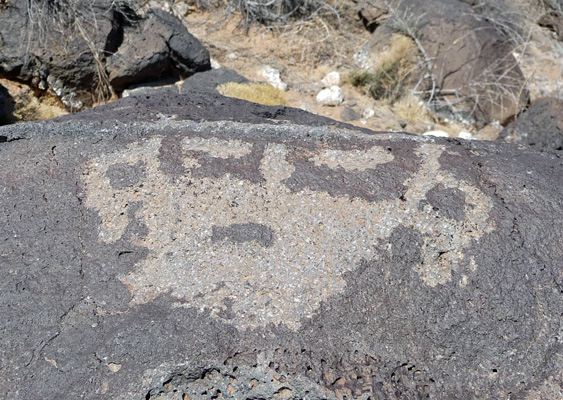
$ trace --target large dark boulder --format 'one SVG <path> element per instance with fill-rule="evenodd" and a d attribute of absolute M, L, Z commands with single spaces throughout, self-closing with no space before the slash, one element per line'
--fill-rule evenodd
<path fill-rule="evenodd" d="M 448 117 L 484 124 L 494 121 L 498 121 L 504 124 L 509 123 L 528 102 L 528 93 L 525 87 L 525 79 L 512 53 L 512 48 L 508 41 L 496 30 L 495 26 L 482 17 L 466 2 L 459 0 L 403 0 L 392 2 L 377 0 L 366 2 L 360 15 L 369 16 L 369 11 L 374 8 L 378 17 L 374 20 L 366 19 L 372 28 L 378 26 L 369 42 L 364 46 L 361 56 L 369 66 L 369 57 L 377 58 L 377 52 L 389 44 L 390 32 L 400 32 L 416 40 L 423 63 L 422 76 L 426 76 L 425 85 L 418 84 L 417 90 L 422 90 L 424 98 L 430 98 L 436 110 Z M 381 10 L 387 7 L 387 15 L 381 16 Z"/>
<path fill-rule="evenodd" d="M 162 79 L 177 80 L 198 71 L 210 68 L 209 54 L 199 41 L 191 35 L 179 20 L 167 13 L 153 10 L 144 18 L 136 13 L 134 1 L 95 0 L 91 1 L 45 0 L 11 1 L 0 10 L 0 77 L 27 82 L 40 91 L 50 89 L 58 95 L 66 106 L 73 109 L 79 109 L 85 104 L 92 104 L 93 99 L 108 98 L 114 90 L 119 92 L 129 85 Z"/>
<path fill-rule="evenodd" d="M 0 127 L 0 194 L 0 398 L 119 399 L 249 398 L 380 399 L 559 398 L 563 385 L 563 342 L 560 319 L 563 312 L 563 189 L 560 185 L 563 163 L 558 154 L 531 150 L 499 142 L 487 143 L 364 131 L 296 110 L 255 105 L 245 101 L 208 95 L 130 97 L 92 110 L 46 122 Z"/>
<path fill-rule="evenodd" d="M 5 87 L 0 84 L 0 125 L 10 124 L 17 120 L 13 114 L 14 108 L 14 103 L 13 99 L 8 91 Z"/>
<path fill-rule="evenodd" d="M 216 90 L 217 86 L 231 82 L 238 83 L 249 83 L 248 79 L 232 69 L 223 67 L 221 68 L 215 69 L 195 74 L 188 78 L 182 83 L 181 90 L 182 95 L 195 92 L 203 92 L 218 93 Z"/>
<path fill-rule="evenodd" d="M 498 139 L 508 142 L 530 145 L 540 149 L 546 149 L 563 150 L 563 100 L 556 98 L 541 98 L 533 103 L 527 111 L 516 120 L 503 129 Z"/>
<path fill-rule="evenodd" d="M 160 9 L 150 9 L 146 18 L 134 29 L 125 30 L 124 42 L 110 58 L 108 64 L 109 78 L 112 85 L 117 91 L 122 90 L 133 84 L 137 84 L 167 78 L 177 80 L 185 78 L 197 72 L 211 69 L 210 56 L 207 50 L 185 27 L 180 21 L 170 14 Z"/>

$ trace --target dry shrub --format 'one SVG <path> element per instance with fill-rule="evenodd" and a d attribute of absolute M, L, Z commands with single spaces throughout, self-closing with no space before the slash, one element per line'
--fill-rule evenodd
<path fill-rule="evenodd" d="M 293 60 L 297 63 L 304 64 L 312 68 L 322 64 L 351 68 L 353 63 L 353 55 L 357 48 L 351 44 L 368 40 L 369 34 L 357 21 L 353 11 L 354 3 L 350 0 L 334 1 L 339 18 L 335 19 L 334 14 L 318 13 L 311 15 L 305 19 L 289 22 L 285 24 L 273 25 L 268 28 L 277 36 L 283 45 L 274 50 L 281 59 Z"/>
<path fill-rule="evenodd" d="M 353 72 L 350 76 L 350 81 L 354 86 L 362 88 L 365 92 L 376 99 L 387 100 L 392 104 L 407 94 L 408 88 L 412 85 L 415 74 L 417 62 L 417 49 L 413 42 L 406 36 L 399 34 L 394 34 L 391 38 L 389 46 L 383 51 L 377 54 L 377 57 L 373 59 L 373 66 L 368 70 L 362 70 Z"/>
<path fill-rule="evenodd" d="M 422 99 L 412 94 L 407 94 L 393 104 L 392 111 L 397 118 L 405 120 L 412 123 L 420 121 L 434 121 L 435 119 L 434 115 L 426 108 Z"/>
<path fill-rule="evenodd" d="M 266 83 L 240 83 L 231 82 L 218 86 L 217 89 L 222 95 L 249 101 L 265 105 L 287 105 L 285 94 L 282 90 L 275 88 L 271 85 Z"/>
<path fill-rule="evenodd" d="M 322 16 L 332 15 L 333 18 L 339 20 L 340 16 L 337 10 L 338 1 L 316 0 L 229 0 L 228 7 L 229 10 L 235 9 L 241 12 L 244 18 L 245 25 L 248 30 L 251 23 L 258 22 L 266 25 L 277 24 L 286 24 L 291 21 L 311 19 L 319 15 Z"/>
<path fill-rule="evenodd" d="M 417 62 L 417 58 L 418 50 L 416 46 L 410 38 L 402 34 L 392 34 L 390 41 L 389 46 L 374 56 L 373 61 L 372 69 L 377 70 L 386 68 L 390 65 L 396 63 L 412 64 Z"/>

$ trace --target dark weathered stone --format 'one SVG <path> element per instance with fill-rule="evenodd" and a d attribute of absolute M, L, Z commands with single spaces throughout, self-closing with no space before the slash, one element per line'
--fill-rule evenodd
<path fill-rule="evenodd" d="M 340 116 L 343 121 L 355 121 L 360 119 L 361 115 L 356 112 L 352 107 L 345 107 L 342 111 Z"/>
<path fill-rule="evenodd" d="M 527 111 L 516 120 L 507 126 L 500 134 L 498 139 L 513 143 L 526 144 L 541 149 L 546 149 L 563 150 L 563 100 L 556 98 L 541 98 L 533 103 Z"/>
<path fill-rule="evenodd" d="M 512 54 L 512 48 L 508 42 L 496 29 L 494 25 L 486 20 L 487 15 L 481 16 L 469 6 L 470 1 L 450 0 L 402 0 L 390 2 L 376 0 L 373 5 L 379 15 L 382 8 L 388 8 L 386 22 L 376 29 L 371 39 L 364 47 L 361 54 L 369 65 L 370 53 L 377 59 L 377 53 L 389 45 L 392 32 L 398 32 L 415 38 L 425 53 L 420 55 L 427 66 L 422 70 L 422 75 L 435 77 L 424 81 L 428 97 L 432 92 L 436 97 L 436 110 L 450 117 L 486 124 L 496 120 L 504 124 L 510 122 L 528 102 L 528 94 L 525 84 L 525 79 L 516 60 Z M 417 88 L 422 89 L 419 81 Z M 481 2 L 480 7 L 485 5 Z"/>
<path fill-rule="evenodd" d="M 4 86 L 0 85 L 0 125 L 9 124 L 15 122 L 17 118 L 13 114 L 14 108 L 14 104 L 13 99 L 10 95 L 8 91 Z"/>
<path fill-rule="evenodd" d="M 28 1 L 11 1 L 0 10 L 0 77 L 26 82 L 37 90 L 53 90 L 66 106 L 75 110 L 92 103 L 92 98 L 109 97 L 112 90 L 120 92 L 130 86 L 165 79 L 175 81 L 193 74 L 210 68 L 209 53 L 197 39 L 191 35 L 180 21 L 173 16 L 161 10 L 151 10 L 145 19 L 136 13 L 137 1 L 115 1 L 111 0 L 71 1 L 32 0 Z"/>
<path fill-rule="evenodd" d="M 249 80 L 235 71 L 227 68 L 223 68 L 215 69 L 203 72 L 197 73 L 186 79 L 181 86 L 181 94 L 187 94 L 195 92 L 216 92 L 216 87 L 223 84 L 231 82 L 240 83 L 247 83 Z"/>
<path fill-rule="evenodd" d="M 261 107 L 241 100 L 203 96 L 124 99 L 86 112 L 46 122 L 18 124 L 0 128 L 0 281 L 0 398 L 119 399 L 211 398 L 414 399 L 483 398 L 558 399 L 563 389 L 563 349 L 561 323 L 563 308 L 563 229 L 562 160 L 556 152 L 539 152 L 499 142 L 484 143 L 390 133 L 368 134 L 331 125 L 329 120 L 288 109 Z M 265 114 L 297 119 L 301 124 L 268 119 Z"/>
<path fill-rule="evenodd" d="M 178 80 L 189 76 L 196 72 L 211 69 L 208 51 L 185 27 L 180 21 L 170 14 L 158 9 L 151 9 L 146 19 L 141 22 L 135 29 L 126 29 L 124 35 L 124 42 L 115 53 L 110 56 L 108 63 L 109 78 L 113 87 L 119 91 L 135 84 L 169 78 Z"/>

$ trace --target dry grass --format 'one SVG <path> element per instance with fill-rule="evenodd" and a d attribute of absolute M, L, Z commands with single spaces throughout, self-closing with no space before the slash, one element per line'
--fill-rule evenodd
<path fill-rule="evenodd" d="M 393 104 L 392 111 L 397 118 L 413 123 L 420 121 L 429 121 L 436 122 L 436 117 L 425 106 L 423 100 L 412 94 L 407 94 Z"/>
<path fill-rule="evenodd" d="M 288 60 L 293 59 L 296 63 L 305 64 L 313 67 L 321 64 L 351 67 L 355 48 L 349 44 L 369 37 L 363 29 L 344 18 L 341 25 L 335 25 L 319 16 L 306 21 L 299 21 L 288 25 L 271 27 L 272 31 L 284 45 L 275 51 L 280 58 Z"/>
<path fill-rule="evenodd" d="M 372 59 L 373 62 L 372 69 L 376 71 L 387 68 L 390 65 L 396 63 L 413 64 L 417 62 L 418 49 L 414 43 L 409 37 L 402 34 L 392 34 L 390 41 L 389 46 L 377 54 Z"/>
<path fill-rule="evenodd" d="M 269 84 L 265 83 L 253 83 L 245 84 L 231 82 L 218 86 L 217 89 L 222 95 L 249 101 L 260 104 L 273 106 L 274 105 L 287 105 L 285 94 L 282 90 L 275 88 Z"/>
<path fill-rule="evenodd" d="M 372 59 L 373 63 L 369 70 L 362 70 L 353 72 L 350 76 L 350 83 L 355 86 L 363 89 L 365 93 L 369 94 L 376 99 L 386 100 L 393 104 L 408 93 L 408 89 L 413 83 L 417 66 L 417 49 L 414 43 L 406 36 L 399 34 L 394 34 L 391 38 L 389 46 L 377 54 L 377 57 Z"/>
<path fill-rule="evenodd" d="M 256 22 L 267 25 L 276 24 L 286 24 L 292 21 L 306 20 L 314 18 L 318 16 L 334 19 L 339 23 L 340 19 L 340 15 L 338 10 L 339 0 L 229 0 L 227 10 L 229 12 L 236 10 L 242 14 L 244 20 L 245 28 L 248 30 L 251 24 Z"/>

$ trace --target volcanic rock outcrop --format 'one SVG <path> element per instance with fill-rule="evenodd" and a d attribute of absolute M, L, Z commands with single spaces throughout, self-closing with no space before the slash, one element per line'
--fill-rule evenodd
<path fill-rule="evenodd" d="M 509 142 L 514 143 L 524 144 L 541 149 L 563 150 L 563 100 L 556 98 L 541 98 L 532 104 L 526 112 L 516 120 L 509 124 L 500 134 L 499 139 Z"/>
<path fill-rule="evenodd" d="M 512 53 L 513 49 L 491 23 L 474 11 L 470 5 L 461 0 L 404 0 L 394 1 L 376 0 L 359 2 L 365 6 L 360 12 L 364 25 L 374 33 L 359 55 L 365 67 L 369 68 L 382 50 L 387 46 L 393 32 L 405 34 L 415 40 L 424 66 L 421 80 L 417 84 L 418 92 L 435 103 L 435 109 L 450 118 L 486 123 L 498 121 L 504 124 L 510 122 L 528 102 L 528 96 L 522 71 Z"/>
<path fill-rule="evenodd" d="M 4 86 L 0 85 L 0 125 L 4 125 L 6 124 L 13 123 L 15 119 L 13 115 L 14 106 L 13 101 L 8 91 Z"/>
<path fill-rule="evenodd" d="M 196 72 L 210 69 L 209 53 L 197 39 L 191 35 L 180 21 L 170 14 L 158 9 L 150 9 L 145 16 L 136 13 L 137 1 L 126 2 L 107 0 L 81 1 L 64 1 L 31 0 L 26 2 L 10 1 L 0 9 L 0 77 L 28 83 L 38 91 L 51 89 L 68 108 L 75 110 L 82 108 L 84 104 L 91 105 L 94 99 L 103 99 L 132 85 L 161 80 L 175 81 L 187 77 Z"/>
<path fill-rule="evenodd" d="M 484 143 L 361 130 L 297 110 L 259 105 L 211 94 L 138 96 L 46 122 L 24 123 L 0 128 L 0 239 L 0 398 L 84 399 L 287 398 L 334 399 L 559 398 L 563 387 L 563 348 L 561 322 L 563 307 L 563 226 L 562 159 L 555 153 L 542 153 L 499 142 Z"/>

